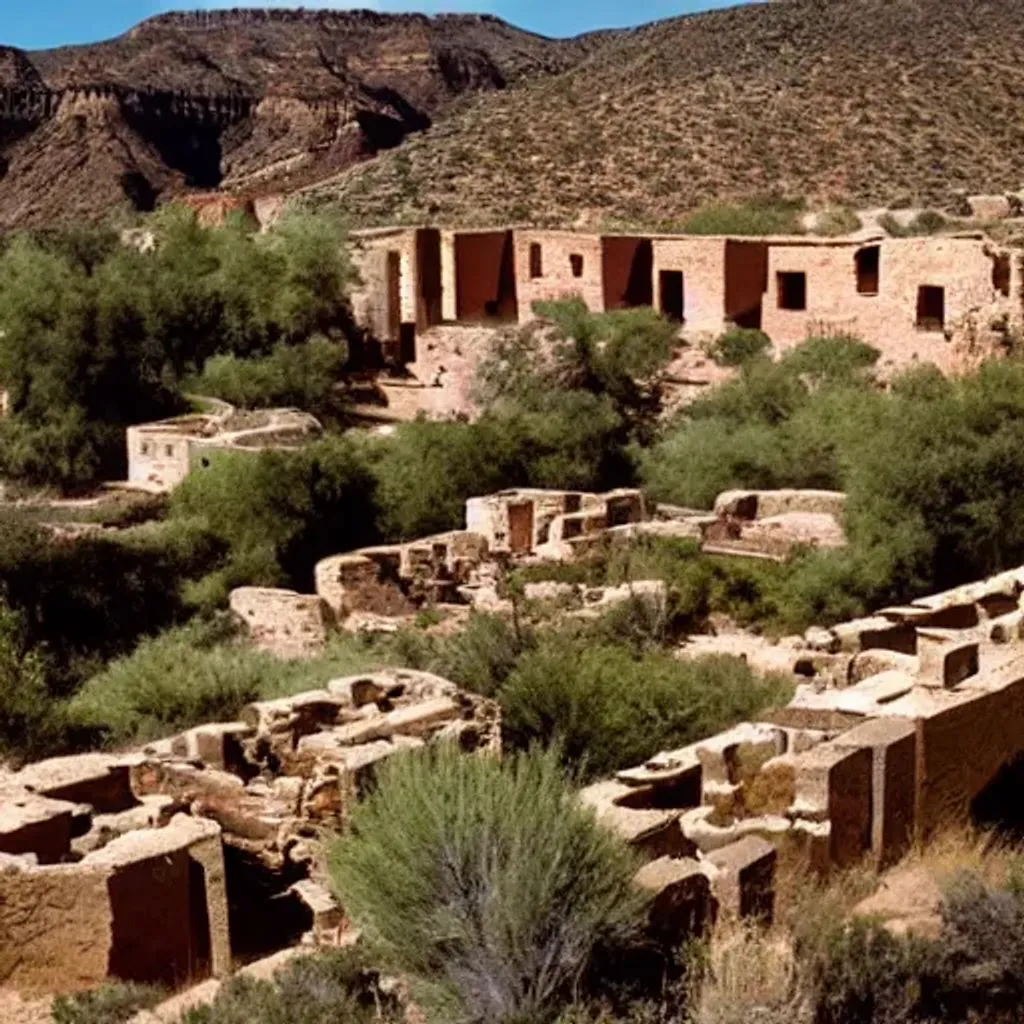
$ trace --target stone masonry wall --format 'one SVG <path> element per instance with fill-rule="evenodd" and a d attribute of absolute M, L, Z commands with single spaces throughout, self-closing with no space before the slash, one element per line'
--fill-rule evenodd
<path fill-rule="evenodd" d="M 653 283 L 655 308 L 661 310 L 663 306 L 660 285 L 662 271 L 679 271 L 683 272 L 685 325 L 687 330 L 697 333 L 720 334 L 724 327 L 726 293 L 725 270 L 726 241 L 720 238 L 694 238 L 655 238 L 653 242 Z"/>
<path fill-rule="evenodd" d="M 516 231 L 515 236 L 515 257 L 520 323 L 527 323 L 534 318 L 533 307 L 536 302 L 555 300 L 574 295 L 581 296 L 591 311 L 600 312 L 604 310 L 601 240 L 599 236 L 566 232 L 540 231 Z M 530 249 L 535 244 L 540 246 L 542 275 L 536 278 L 531 276 Z M 571 257 L 579 257 L 582 261 L 580 277 L 575 276 Z"/>

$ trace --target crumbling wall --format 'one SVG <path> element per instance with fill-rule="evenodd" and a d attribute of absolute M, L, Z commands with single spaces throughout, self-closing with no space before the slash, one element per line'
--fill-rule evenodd
<path fill-rule="evenodd" d="M 360 281 L 352 288 L 351 299 L 355 322 L 368 329 L 378 341 L 399 342 L 401 324 L 406 323 L 422 328 L 427 327 L 426 310 L 419 302 L 419 254 L 418 231 L 413 228 L 395 228 L 358 232 L 353 235 L 352 260 Z M 396 262 L 398 270 L 397 290 L 390 278 L 389 262 Z"/>
<path fill-rule="evenodd" d="M 168 491 L 184 480 L 190 470 L 191 444 L 187 434 L 171 429 L 161 431 L 145 426 L 135 426 L 127 429 L 128 479 L 130 483 L 156 490 Z"/>
<path fill-rule="evenodd" d="M 244 587 L 232 591 L 229 600 L 231 610 L 245 623 L 250 640 L 258 648 L 284 658 L 299 658 L 315 655 L 325 645 L 332 622 L 329 606 L 318 596 L 302 594 L 293 591 L 269 588 Z"/>

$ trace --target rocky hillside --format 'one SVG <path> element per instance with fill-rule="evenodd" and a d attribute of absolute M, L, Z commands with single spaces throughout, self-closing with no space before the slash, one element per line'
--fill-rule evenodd
<path fill-rule="evenodd" d="M 408 135 L 428 127 L 466 93 L 489 91 L 565 71 L 602 42 L 601 35 L 560 43 L 520 31 L 492 17 L 383 15 L 367 12 L 245 10 L 159 16 L 108 43 L 31 53 L 0 46 L 0 227 L 108 217 L 111 213 L 151 208 L 161 196 L 188 188 L 272 191 L 316 180 L 399 143 Z"/>
<path fill-rule="evenodd" d="M 426 217 L 442 221 L 532 221 L 543 224 L 598 223 L 609 219 L 668 226 L 705 201 L 773 192 L 807 199 L 865 204 L 955 204 L 958 192 L 1017 189 L 1024 180 L 1024 64 L 1017 59 L 1024 45 L 1024 0 L 779 0 L 657 23 L 608 41 L 569 72 L 481 98 L 381 160 L 349 172 L 315 190 L 316 195 L 340 201 L 363 221 Z"/>

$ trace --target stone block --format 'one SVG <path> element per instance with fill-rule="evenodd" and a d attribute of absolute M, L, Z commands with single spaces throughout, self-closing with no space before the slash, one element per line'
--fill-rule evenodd
<path fill-rule="evenodd" d="M 706 859 L 717 869 L 712 878 L 712 889 L 722 911 L 739 919 L 753 919 L 766 924 L 771 924 L 774 912 L 777 852 L 773 844 L 757 836 L 747 836 L 737 842 L 708 854 Z"/>
<path fill-rule="evenodd" d="M 72 836 L 72 821 L 75 810 L 75 805 L 19 790 L 0 791 L 0 853 L 15 855 L 34 854 L 39 864 L 54 864 L 64 859 L 70 851 Z"/>
<path fill-rule="evenodd" d="M 108 869 L 71 864 L 46 867 L 8 864 L 0 869 L 0 988 L 30 996 L 49 996 L 96 988 L 107 981 L 112 934 L 112 916 L 108 888 Z M 160 922 L 152 919 L 151 926 L 160 929 Z"/>
<path fill-rule="evenodd" d="M 715 910 L 707 875 L 697 860 L 661 857 L 643 866 L 634 878 L 637 886 L 651 895 L 648 913 L 648 930 L 652 938 L 670 948 L 676 948 L 688 939 L 703 936 L 714 920 Z"/>
<path fill-rule="evenodd" d="M 120 980 L 176 986 L 206 977 L 228 973 L 231 967 L 224 868 L 218 825 L 179 814 L 166 828 L 129 833 L 81 861 L 82 867 L 106 869 L 111 929 L 109 973 Z"/>
<path fill-rule="evenodd" d="M 773 758 L 766 762 L 756 776 L 747 782 L 743 796 L 743 806 L 746 813 L 755 816 L 784 814 L 795 800 L 796 790 L 796 762 L 793 754 L 785 754 Z"/>
<path fill-rule="evenodd" d="M 245 624 L 251 641 L 257 648 L 283 658 L 313 657 L 324 648 L 332 621 L 332 614 L 326 601 L 318 595 L 301 594 L 294 591 L 274 588 L 243 587 L 232 591 L 229 600 L 231 610 Z"/>
<path fill-rule="evenodd" d="M 919 683 L 924 686 L 950 688 L 977 674 L 979 669 L 979 643 L 974 640 L 964 640 L 954 632 L 935 629 L 918 629 Z"/>
<path fill-rule="evenodd" d="M 696 744 L 696 753 L 702 768 L 704 787 L 716 783 L 742 784 L 746 779 L 755 775 L 762 765 L 768 760 L 784 751 L 785 739 L 782 731 L 769 724 L 757 724 L 744 723 L 718 735 Z"/>
<path fill-rule="evenodd" d="M 865 748 L 872 751 L 872 807 L 871 848 L 874 861 L 882 869 L 900 859 L 908 849 L 913 838 L 917 792 L 916 779 L 916 731 L 914 723 L 898 719 L 876 719 L 854 729 L 833 741 L 838 746 L 852 749 Z"/>
<path fill-rule="evenodd" d="M 873 754 L 870 748 L 846 748 L 833 742 L 819 746 L 797 757 L 796 796 L 792 811 L 801 818 L 830 822 L 830 855 L 832 863 L 839 867 L 854 865 L 871 847 L 872 829 L 872 790 Z"/>
<path fill-rule="evenodd" d="M 1024 611 L 1018 610 L 993 619 L 989 625 L 989 637 L 995 644 L 1008 644 L 1024 639 Z"/>
<path fill-rule="evenodd" d="M 918 668 L 918 662 L 916 656 L 885 649 L 871 649 L 862 651 L 854 655 L 849 671 L 849 684 L 855 685 L 873 676 L 890 671 L 898 671 L 911 676 L 916 675 Z"/>
<path fill-rule="evenodd" d="M 194 728 L 173 738 L 171 752 L 176 756 L 200 762 L 205 766 L 244 775 L 246 765 L 242 741 L 254 735 L 254 728 L 242 722 L 207 724 Z"/>
<path fill-rule="evenodd" d="M 97 753 L 50 759 L 29 765 L 15 776 L 15 781 L 26 789 L 54 799 L 90 805 L 96 813 L 115 813 L 129 808 L 136 803 L 131 787 L 131 775 L 132 759 Z"/>
<path fill-rule="evenodd" d="M 1012 208 L 1008 196 L 995 194 L 985 195 L 980 195 L 967 196 L 967 202 L 972 218 L 983 221 L 993 221 L 1006 219 L 1011 216 Z"/>

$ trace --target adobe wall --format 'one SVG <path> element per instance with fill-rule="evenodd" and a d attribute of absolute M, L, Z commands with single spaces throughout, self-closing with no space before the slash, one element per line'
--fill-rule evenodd
<path fill-rule="evenodd" d="M 139 426 L 128 428 L 126 436 L 128 455 L 128 479 L 130 483 L 152 489 L 169 490 L 183 481 L 188 474 L 191 462 L 191 442 L 187 436 L 172 431 L 162 432 Z"/>
<path fill-rule="evenodd" d="M 63 865 L 32 869 L 19 864 L 0 865 L 0 987 L 31 995 L 63 994 L 100 986 L 107 980 L 113 918 L 107 887 L 108 873 L 103 867 L 84 868 L 79 865 Z"/>
<path fill-rule="evenodd" d="M 369 232 L 353 235 L 352 260 L 360 278 L 360 284 L 354 287 L 351 294 L 353 313 L 355 321 L 370 330 L 377 339 L 384 341 L 398 341 L 399 323 L 415 323 L 422 328 L 418 298 L 417 230 L 412 227 L 382 231 Z M 391 316 L 390 306 L 392 301 L 389 265 L 389 253 L 396 253 L 399 259 L 398 316 L 397 320 Z"/>
<path fill-rule="evenodd" d="M 653 277 L 654 307 L 662 311 L 661 271 L 682 271 L 684 280 L 684 312 L 686 330 L 698 333 L 720 334 L 724 327 L 726 295 L 725 255 L 727 242 L 720 238 L 691 237 L 687 238 L 654 238 L 653 243 Z"/>
<path fill-rule="evenodd" d="M 321 651 L 326 642 L 331 623 L 331 616 L 326 604 L 320 597 L 282 589 L 251 587 L 244 587 L 232 590 L 229 600 L 231 610 L 244 622 L 252 643 L 258 648 L 281 657 L 290 658 L 310 657 Z"/>
<path fill-rule="evenodd" d="M 518 278 L 515 264 L 514 245 L 511 241 L 511 232 L 500 230 L 484 232 L 456 232 L 452 240 L 454 251 L 454 319 L 459 321 L 516 320 L 518 316 Z M 442 279 L 446 265 L 442 261 Z"/>
<path fill-rule="evenodd" d="M 602 241 L 600 236 L 567 232 L 525 230 L 514 232 L 516 275 L 519 300 L 519 319 L 522 324 L 534 319 L 533 307 L 536 302 L 556 300 L 577 295 L 581 297 L 592 312 L 601 312 L 605 309 L 604 300 Z M 538 277 L 531 277 L 530 249 L 532 245 L 540 245 L 542 274 Z M 575 277 L 571 260 L 573 256 L 582 258 L 581 276 Z"/>
<path fill-rule="evenodd" d="M 860 244 L 844 242 L 833 245 L 772 244 L 769 249 L 768 288 L 763 307 L 763 328 L 781 353 L 816 335 L 853 335 L 881 350 L 881 366 L 904 365 L 917 361 L 934 363 L 946 371 L 956 369 L 963 355 L 955 343 L 963 332 L 967 316 L 1008 298 L 999 295 L 993 283 L 993 258 L 985 252 L 993 245 L 978 238 L 937 237 L 886 239 Z M 921 285 L 944 288 L 945 308 L 944 329 L 926 329 L 917 327 L 918 290 Z M 862 294 L 857 291 L 856 252 L 874 245 L 880 246 L 878 293 Z M 779 273 L 800 272 L 806 274 L 806 310 L 780 309 Z M 1019 269 L 1013 269 L 1013 282 L 1018 281 Z"/>
<path fill-rule="evenodd" d="M 653 305 L 653 248 L 651 240 L 635 236 L 607 236 L 602 239 L 602 271 L 603 309 L 608 310 Z"/>

